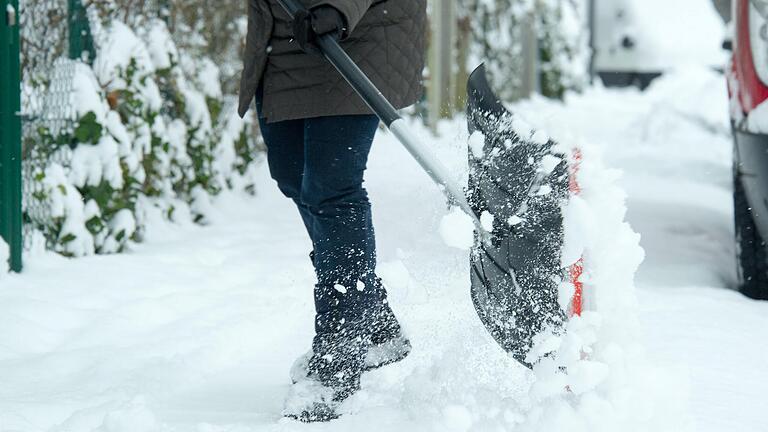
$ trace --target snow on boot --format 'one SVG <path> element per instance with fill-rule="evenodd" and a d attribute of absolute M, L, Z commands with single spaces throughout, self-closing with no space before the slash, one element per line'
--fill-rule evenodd
<path fill-rule="evenodd" d="M 339 417 L 336 411 L 339 402 L 335 400 L 335 393 L 332 388 L 324 385 L 315 377 L 306 377 L 301 381 L 293 384 L 286 400 L 283 415 L 303 422 L 318 422 L 329 421 Z"/>
<path fill-rule="evenodd" d="M 401 326 L 388 304 L 385 304 L 376 315 L 375 322 L 371 327 L 375 328 L 370 337 L 370 343 L 365 358 L 363 370 L 369 371 L 403 360 L 411 352 L 411 345 L 408 339 L 402 332 Z M 305 379 L 309 374 L 309 363 L 314 354 L 313 350 L 309 350 L 294 362 L 290 370 L 290 375 L 292 382 L 296 383 Z"/>
<path fill-rule="evenodd" d="M 384 366 L 398 362 L 404 359 L 409 355 L 412 348 L 409 340 L 403 334 L 399 334 L 393 338 L 380 344 L 371 345 L 366 356 L 365 361 L 364 370 L 368 371 L 380 368 Z"/>
<path fill-rule="evenodd" d="M 360 377 L 363 371 L 365 357 L 371 339 L 357 331 L 353 331 L 350 326 L 334 333 L 316 335 L 313 344 L 313 353 L 307 364 L 307 374 L 292 386 L 286 401 L 283 415 L 304 422 L 322 422 L 338 418 L 338 406 L 360 388 Z"/>
<path fill-rule="evenodd" d="M 311 349 L 306 352 L 297 358 L 292 365 L 289 373 L 291 381 L 295 384 L 300 382 L 304 380 L 308 377 L 309 373 L 309 366 L 310 360 L 314 354 L 313 350 Z"/>
<path fill-rule="evenodd" d="M 368 371 L 380 368 L 384 366 L 398 362 L 404 359 L 409 355 L 412 348 L 409 339 L 400 333 L 397 336 L 389 340 L 376 345 L 372 344 L 369 348 L 365 358 L 363 371 Z M 290 375 L 292 382 L 296 383 L 305 379 L 309 374 L 309 364 L 314 352 L 310 350 L 295 360 L 290 370 Z"/>

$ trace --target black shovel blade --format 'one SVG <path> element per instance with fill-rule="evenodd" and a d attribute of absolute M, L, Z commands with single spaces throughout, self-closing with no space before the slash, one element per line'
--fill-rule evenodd
<path fill-rule="evenodd" d="M 470 133 L 483 135 L 483 148 L 471 143 L 469 161 L 470 171 L 468 193 L 470 205 L 481 220 L 493 220 L 492 240 L 488 242 L 477 236 L 471 256 L 471 295 L 479 317 L 496 341 L 518 361 L 529 368 L 538 360 L 529 356 L 536 335 L 544 331 L 560 332 L 566 319 L 565 309 L 558 303 L 558 290 L 568 273 L 560 266 L 564 235 L 562 209 L 569 196 L 568 160 L 558 145 L 543 134 L 534 131 L 503 106 L 488 84 L 484 66 L 480 66 L 471 74 L 468 85 L 468 120 Z"/>

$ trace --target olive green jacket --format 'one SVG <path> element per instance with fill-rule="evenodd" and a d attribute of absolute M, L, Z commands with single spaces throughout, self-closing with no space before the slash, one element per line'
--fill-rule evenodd
<path fill-rule="evenodd" d="M 263 105 L 261 115 L 269 122 L 334 115 L 371 114 L 370 110 L 338 73 L 321 55 L 303 53 L 292 36 L 292 26 L 288 15 L 275 0 L 248 0 L 248 30 L 240 92 L 239 114 L 243 116 L 248 111 L 260 84 L 263 88 Z M 301 0 L 309 8 L 329 4 L 341 12 L 347 22 L 347 31 L 341 45 L 397 109 L 411 105 L 420 99 L 422 94 L 422 74 L 424 66 L 426 30 L 426 0 Z"/>

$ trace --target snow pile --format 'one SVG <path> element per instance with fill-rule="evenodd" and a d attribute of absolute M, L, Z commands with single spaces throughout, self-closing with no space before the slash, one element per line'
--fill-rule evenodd
<path fill-rule="evenodd" d="M 768 103 L 764 102 L 752 110 L 748 115 L 746 121 L 747 131 L 757 134 L 764 134 L 768 133 Z"/>
<path fill-rule="evenodd" d="M 722 74 L 705 67 L 676 68 L 658 79 L 654 80 L 644 95 L 653 106 L 656 115 L 668 112 L 689 121 L 698 122 L 700 126 L 712 129 L 716 132 L 729 134 L 731 126 L 727 113 L 727 108 L 729 104 L 728 95 L 723 91 L 726 86 L 725 80 Z M 671 123 L 664 128 L 669 129 L 676 123 Z"/>
<path fill-rule="evenodd" d="M 615 184 L 620 174 L 603 166 L 600 153 L 596 148 L 584 145 L 579 148 L 582 155 L 578 177 L 581 193 L 573 197 L 565 211 L 566 241 L 563 265 L 569 266 L 584 256 L 584 298 L 585 310 L 582 315 L 570 318 L 564 336 L 541 335 L 534 352 L 550 352 L 555 348 L 556 355 L 542 359 L 534 368 L 536 378 L 530 393 L 534 405 L 520 423 L 521 431 L 574 430 L 681 431 L 688 427 L 684 394 L 674 377 L 649 365 L 645 358 L 643 347 L 638 344 L 639 333 L 638 308 L 634 290 L 634 275 L 645 254 L 639 244 L 640 237 L 625 221 L 625 193 Z M 565 309 L 575 289 L 570 283 L 564 285 L 561 300 Z"/>
<path fill-rule="evenodd" d="M 578 152 L 566 145 L 559 145 L 558 153 L 570 155 L 569 165 L 577 168 L 578 193 L 572 195 L 563 211 L 565 221 L 562 266 L 565 270 L 583 258 L 584 270 L 580 280 L 584 285 L 584 313 L 569 319 L 564 332 L 545 332 L 539 335 L 527 361 L 536 363 L 532 376 L 511 378 L 504 374 L 515 375 L 518 365 L 496 358 L 492 348 L 474 344 L 459 348 L 449 340 L 447 350 L 461 359 L 459 364 L 444 363 L 414 377 L 423 387 L 436 380 L 461 380 L 460 365 L 470 365 L 481 370 L 506 370 L 495 379 L 518 381 L 518 395 L 514 383 L 493 384 L 475 376 L 469 377 L 476 383 L 444 384 L 428 393 L 446 420 L 445 426 L 457 430 L 509 429 L 519 431 L 583 430 L 680 431 L 689 429 L 686 382 L 665 370 L 654 367 L 646 357 L 640 339 L 637 301 L 634 282 L 635 274 L 644 258 L 639 236 L 626 221 L 626 194 L 618 185 L 621 172 L 605 167 L 600 150 L 566 133 L 557 141 L 578 146 Z M 440 220 L 440 235 L 447 245 L 463 249 L 471 244 L 473 226 L 471 220 L 456 209 Z M 688 75 L 688 92 L 678 92 L 675 104 L 665 109 L 691 113 L 689 106 L 696 104 L 695 89 L 711 85 L 710 74 Z M 567 281 L 561 285 L 559 300 L 562 310 L 569 311 L 574 295 L 575 285 Z M 720 118 L 714 110 L 698 110 L 696 122 L 719 126 Z M 462 390 L 475 395 L 491 392 L 502 396 L 496 401 L 450 396 Z M 661 94 L 676 83 L 662 80 L 646 97 L 661 100 Z M 548 172 L 562 160 L 552 157 L 543 161 L 542 171 Z M 474 153 L 479 144 L 470 138 L 469 152 Z M 466 334 L 463 341 L 478 337 Z M 364 404 L 356 404 L 352 410 L 361 409 Z M 519 128 L 532 129 L 521 123 Z M 435 396 L 437 390 L 446 396 Z"/>

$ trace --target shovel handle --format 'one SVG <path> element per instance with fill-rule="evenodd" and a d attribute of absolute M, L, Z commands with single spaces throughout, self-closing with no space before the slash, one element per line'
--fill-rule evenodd
<path fill-rule="evenodd" d="M 317 41 L 317 45 L 324 56 L 337 70 L 369 107 L 398 139 L 436 184 L 438 184 L 451 202 L 459 206 L 465 213 L 471 217 L 480 231 L 483 232 L 478 218 L 467 201 L 464 190 L 453 177 L 448 170 L 424 144 L 416 138 L 398 112 L 375 85 L 348 55 L 332 35 L 327 34 L 319 37 Z M 277 0 L 283 9 L 292 17 L 306 8 L 297 0 Z"/>

